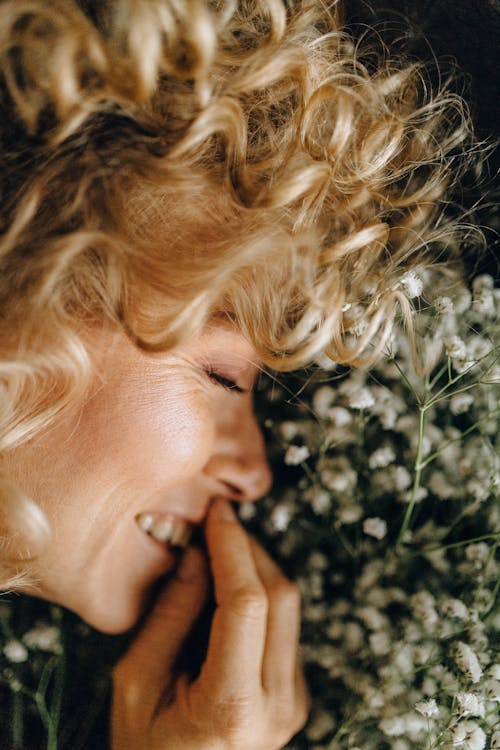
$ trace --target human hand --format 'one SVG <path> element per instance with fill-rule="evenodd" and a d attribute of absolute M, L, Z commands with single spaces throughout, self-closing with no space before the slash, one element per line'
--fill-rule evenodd
<path fill-rule="evenodd" d="M 308 700 L 298 650 L 300 622 L 300 602 L 297 587 L 288 581 L 260 545 L 245 532 L 226 500 L 216 500 L 210 509 L 206 524 L 206 539 L 217 606 L 213 618 L 206 657 L 198 677 L 191 683 L 186 675 L 177 675 L 175 669 L 180 651 L 207 598 L 209 586 L 209 570 L 203 554 L 196 547 L 186 550 L 176 575 L 169 581 L 139 635 L 115 669 L 112 717 L 112 749 L 117 750 L 278 750 L 306 723 Z"/>

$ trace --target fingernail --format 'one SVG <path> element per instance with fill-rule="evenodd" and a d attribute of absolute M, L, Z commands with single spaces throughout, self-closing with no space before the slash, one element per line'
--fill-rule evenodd
<path fill-rule="evenodd" d="M 235 514 L 229 502 L 225 500 L 219 498 L 214 501 L 213 510 L 214 517 L 219 521 L 230 522 L 235 522 L 236 518 Z"/>

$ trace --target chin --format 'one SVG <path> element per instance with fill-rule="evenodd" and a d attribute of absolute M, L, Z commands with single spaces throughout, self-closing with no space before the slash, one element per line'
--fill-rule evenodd
<path fill-rule="evenodd" d="M 128 631 L 136 625 L 140 619 L 146 607 L 147 598 L 145 594 L 140 600 L 135 599 L 129 600 L 111 600 L 99 604 L 95 603 L 74 611 L 89 625 L 93 628 L 105 634 L 112 635 L 119 635 Z"/>

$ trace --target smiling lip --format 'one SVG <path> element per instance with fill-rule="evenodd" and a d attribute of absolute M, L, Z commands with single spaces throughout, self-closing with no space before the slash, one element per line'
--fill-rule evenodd
<path fill-rule="evenodd" d="M 192 524 L 183 519 L 169 514 L 158 512 L 145 512 L 138 514 L 135 518 L 136 522 L 140 529 L 157 541 L 163 544 L 173 547 L 184 548 L 188 546 L 192 531 Z"/>

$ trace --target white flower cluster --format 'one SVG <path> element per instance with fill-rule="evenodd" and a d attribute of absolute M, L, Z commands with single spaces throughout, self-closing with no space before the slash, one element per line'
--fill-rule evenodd
<path fill-rule="evenodd" d="M 299 386 L 300 398 L 293 411 L 272 413 L 269 402 L 265 404 L 267 423 L 277 438 L 271 445 L 277 479 L 273 498 L 256 508 L 251 527 L 275 552 L 292 577 L 297 577 L 304 599 L 304 655 L 313 697 L 313 712 L 304 736 L 289 744 L 290 750 L 338 750 L 390 748 L 396 750 L 500 748 L 498 718 L 500 667 L 494 663 L 494 643 L 500 620 L 495 603 L 500 566 L 494 553 L 499 538 L 500 512 L 497 500 L 500 483 L 500 459 L 494 445 L 498 428 L 498 345 L 500 297 L 489 276 L 476 279 L 472 288 L 441 289 L 427 273 L 400 280 L 404 293 L 426 301 L 416 319 L 420 352 L 429 374 L 418 377 L 412 365 L 409 343 L 402 333 L 394 334 L 388 355 L 369 372 L 319 372 L 316 382 L 309 372 L 307 388 Z"/>
<path fill-rule="evenodd" d="M 38 650 L 57 654 L 61 653 L 60 632 L 57 626 L 48 623 L 38 622 L 35 626 L 24 633 L 21 640 L 14 637 L 8 638 L 3 647 L 3 653 L 7 660 L 12 663 L 22 663 L 28 660 L 29 656 L 29 650 L 33 651 Z"/>

